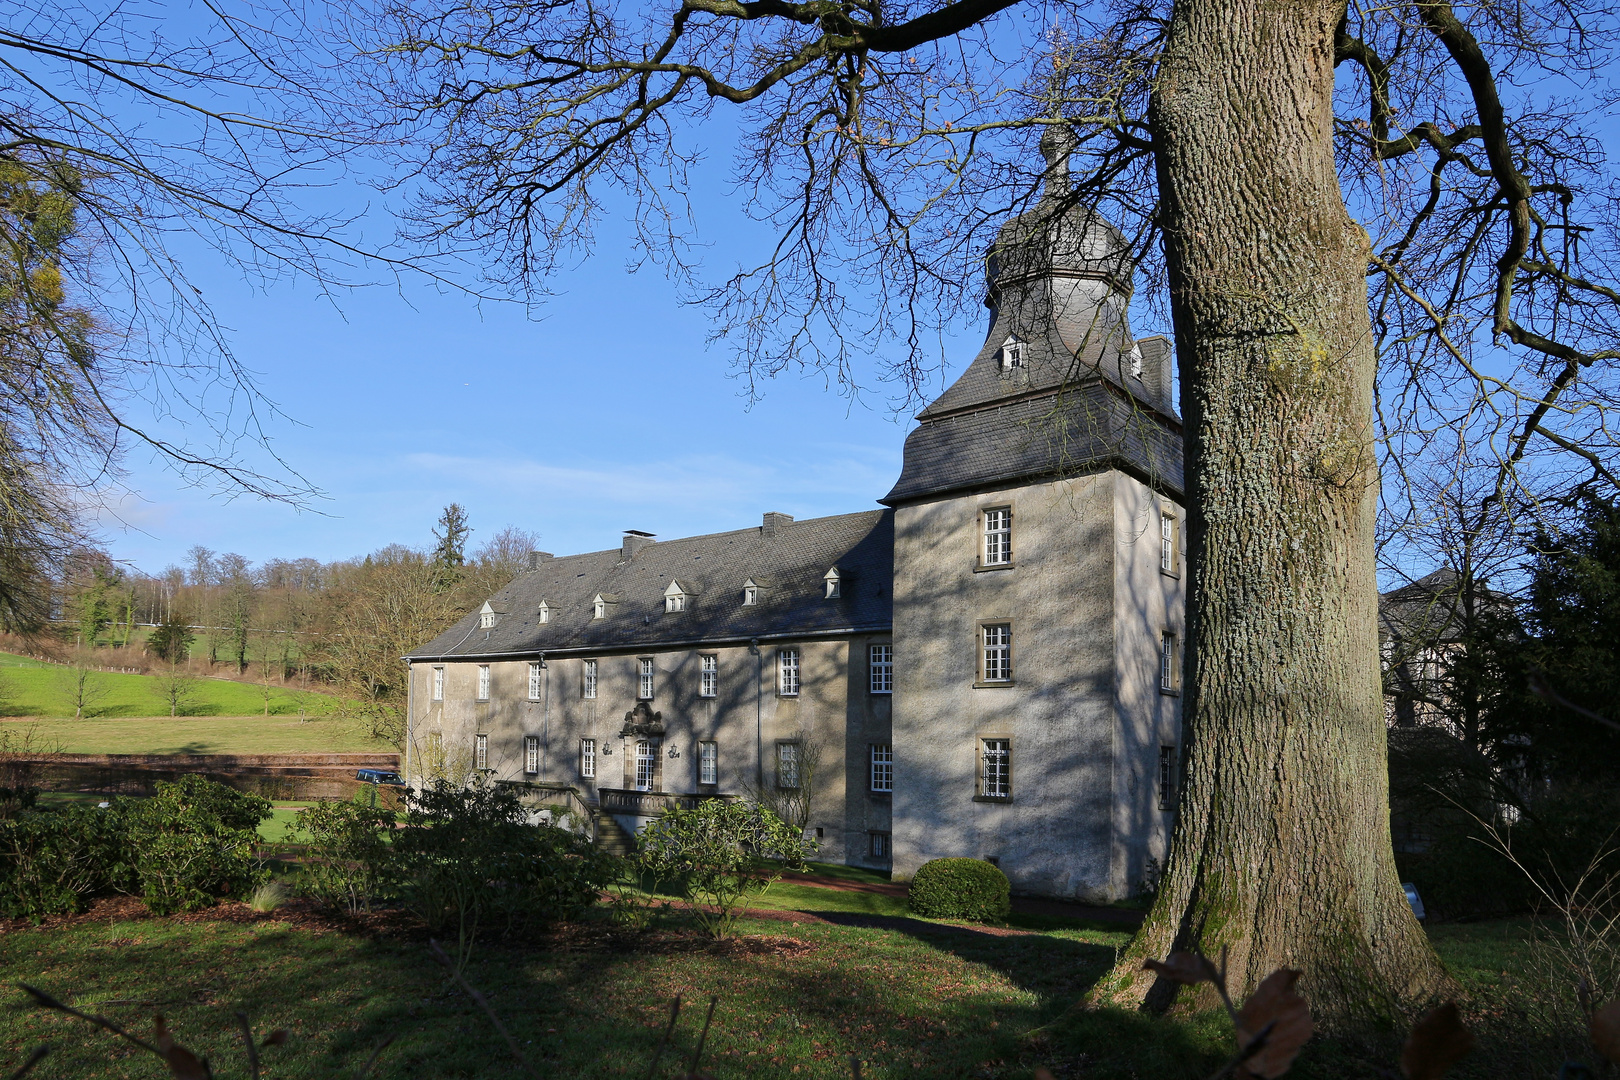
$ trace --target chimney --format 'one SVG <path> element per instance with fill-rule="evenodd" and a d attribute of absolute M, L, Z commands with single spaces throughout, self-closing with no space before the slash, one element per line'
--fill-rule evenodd
<path fill-rule="evenodd" d="M 538 570 L 543 562 L 554 558 L 552 553 L 540 551 L 531 551 L 528 555 L 528 560 L 527 569 L 532 572 Z"/>
<path fill-rule="evenodd" d="M 790 515 L 777 512 L 766 512 L 763 516 L 761 533 L 764 537 L 774 537 L 778 528 L 782 528 L 792 524 L 795 519 Z"/>
<path fill-rule="evenodd" d="M 654 534 L 638 530 L 625 530 L 621 551 L 621 561 L 630 561 L 638 551 L 650 544 L 654 543 Z"/>

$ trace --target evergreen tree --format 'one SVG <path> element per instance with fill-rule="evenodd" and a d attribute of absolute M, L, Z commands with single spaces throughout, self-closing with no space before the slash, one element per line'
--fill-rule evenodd
<path fill-rule="evenodd" d="M 437 542 L 433 552 L 432 561 L 438 572 L 438 579 L 443 587 L 460 580 L 465 562 L 465 547 L 471 530 L 467 523 L 466 510 L 457 503 L 452 503 L 445 508 L 433 533 Z"/>
<path fill-rule="evenodd" d="M 166 663 L 177 664 L 188 658 L 190 647 L 195 637 L 188 624 L 186 617 L 178 613 L 171 611 L 149 637 L 146 644 L 147 651 Z"/>
<path fill-rule="evenodd" d="M 1610 725 L 1620 718 L 1620 579 L 1620 505 L 1589 497 L 1581 508 L 1580 526 L 1557 539 L 1538 534 L 1525 618 L 1531 637 L 1520 653 L 1528 691 L 1520 707 L 1503 715 L 1501 736 L 1523 743 L 1529 776 L 1552 788 L 1571 783 L 1604 783 L 1620 780 L 1620 731 Z"/>

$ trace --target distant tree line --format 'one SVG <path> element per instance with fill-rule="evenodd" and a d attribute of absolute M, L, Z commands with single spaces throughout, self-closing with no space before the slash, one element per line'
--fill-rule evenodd
<path fill-rule="evenodd" d="M 136 650 L 171 669 L 188 663 L 245 675 L 255 665 L 260 680 L 330 689 L 354 703 L 380 738 L 402 739 L 405 667 L 398 657 L 436 636 L 525 569 L 539 537 L 509 525 L 469 552 L 471 530 L 464 508 L 452 503 L 441 516 L 430 546 L 390 544 L 358 559 L 324 562 L 312 558 L 272 559 L 256 564 L 239 554 L 192 546 L 184 562 L 152 575 L 120 568 L 103 552 L 85 548 L 75 555 L 55 589 L 46 635 L 82 654 L 98 648 Z"/>

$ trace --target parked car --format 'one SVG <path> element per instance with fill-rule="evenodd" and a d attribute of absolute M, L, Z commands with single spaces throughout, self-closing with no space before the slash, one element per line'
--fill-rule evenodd
<path fill-rule="evenodd" d="M 381 785 L 404 786 L 404 782 L 397 772 L 374 769 L 359 769 L 356 775 L 356 779 L 361 782 Z"/>

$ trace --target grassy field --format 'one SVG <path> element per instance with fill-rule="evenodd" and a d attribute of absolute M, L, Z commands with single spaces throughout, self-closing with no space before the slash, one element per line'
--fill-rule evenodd
<path fill-rule="evenodd" d="M 355 721 L 329 717 L 305 720 L 293 717 L 248 716 L 65 720 L 0 720 L 0 737 L 10 730 L 19 739 L 32 730 L 32 747 L 43 752 L 130 754 L 187 753 L 337 753 L 388 752 L 395 748 L 372 739 Z"/>
<path fill-rule="evenodd" d="M 553 939 L 532 935 L 480 944 L 468 972 L 543 1076 L 645 1077 L 674 994 L 687 1003 L 659 1076 L 676 1076 L 694 1045 L 710 993 L 720 997 L 703 1064 L 718 1078 L 848 1078 L 850 1053 L 860 1057 L 864 1077 L 1028 1078 L 1041 1065 L 1063 1078 L 1206 1077 L 1222 1060 L 1231 1036 L 1223 1016 L 1163 1018 L 1071 1009 L 1130 936 L 1125 930 L 1046 917 L 1036 932 L 1006 933 L 906 919 L 877 920 L 859 907 L 871 894 L 780 884 L 768 894 L 776 907 L 819 913 L 818 923 L 744 919 L 738 942 L 715 945 L 672 923 L 645 935 L 609 934 L 600 919 Z M 244 1076 L 232 1013 L 241 1008 L 261 1028 L 289 1028 L 289 1044 L 265 1052 L 266 1075 L 283 1080 L 351 1075 L 391 1036 L 374 1075 L 402 1079 L 519 1076 L 489 1021 L 444 976 L 412 935 L 347 934 L 328 925 L 237 916 L 232 921 L 135 918 L 0 933 L 0 971 L 141 1030 L 161 1010 L 184 1043 L 209 1054 L 219 1076 Z M 1511 1002 L 1536 996 L 1531 922 L 1434 927 L 1431 938 L 1471 996 L 1469 1013 L 1482 1045 L 1453 1075 L 1461 1080 L 1554 1075 L 1563 1049 L 1525 1036 Z M 0 1076 L 43 1041 L 56 1048 L 36 1077 L 158 1077 L 157 1063 L 68 1018 L 27 1008 L 20 994 L 0 990 Z M 1392 1076 L 1395 1043 L 1371 1048 L 1317 1039 L 1290 1075 L 1301 1079 Z"/>
<path fill-rule="evenodd" d="M 0 717 L 72 718 L 74 711 L 61 680 L 73 669 L 0 652 Z M 158 689 L 156 676 L 98 672 L 92 677 L 105 688 L 103 695 L 91 706 L 95 717 L 169 717 L 170 707 Z M 205 677 L 196 681 L 194 697 L 184 705 L 184 714 L 190 717 L 264 715 L 266 704 L 262 686 Z M 275 686 L 270 688 L 269 715 L 291 717 L 330 715 L 336 700 L 325 694 Z"/>

